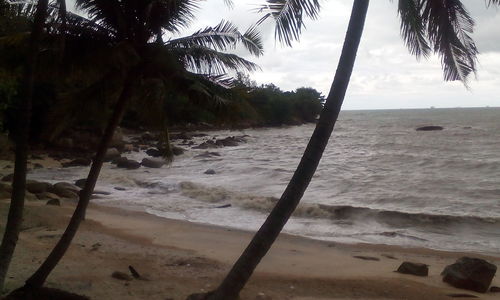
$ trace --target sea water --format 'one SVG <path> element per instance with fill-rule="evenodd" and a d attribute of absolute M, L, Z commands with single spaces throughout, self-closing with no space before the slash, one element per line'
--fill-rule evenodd
<path fill-rule="evenodd" d="M 285 232 L 317 239 L 351 243 L 373 243 L 461 251 L 470 251 L 500 255 L 500 108 L 445 109 L 357 111 L 343 111 L 314 177 L 294 215 L 285 227 Z M 256 231 L 260 226 L 291 178 L 314 128 L 313 124 L 290 127 L 208 132 L 209 136 L 193 138 L 197 145 L 208 139 L 245 135 L 246 142 L 238 146 L 204 150 L 188 148 L 185 154 L 178 156 L 170 166 L 159 169 L 142 168 L 135 170 L 118 169 L 107 162 L 103 168 L 97 188 L 112 193 L 93 201 L 100 204 L 142 210 L 157 216 Z M 59 169 L 35 169 L 30 177 L 54 182 L 75 180 L 86 176 L 88 168 L 75 167 Z M 440 131 L 415 131 L 418 126 L 437 125 L 445 127 Z M 131 159 L 140 160 L 147 155 L 142 152 L 126 154 Z M 214 169 L 215 175 L 203 174 L 208 169 Z M 218 154 L 207 155 L 207 150 Z M 120 191 L 114 187 L 125 188 Z"/>

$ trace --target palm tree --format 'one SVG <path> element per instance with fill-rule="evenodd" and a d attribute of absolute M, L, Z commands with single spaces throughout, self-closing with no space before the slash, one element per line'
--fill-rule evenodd
<path fill-rule="evenodd" d="M 250 277 L 258 264 L 268 251 L 298 204 L 313 176 L 336 123 L 349 82 L 362 33 L 369 0 L 354 0 L 352 12 L 339 63 L 331 88 L 318 122 L 301 160 L 293 176 L 281 197 L 263 224 L 221 284 L 215 291 L 204 295 L 192 295 L 187 299 L 233 300 L 238 298 L 239 293 Z M 445 80 L 459 80 L 466 84 L 468 76 L 475 71 L 477 50 L 475 45 L 469 34 L 473 32 L 474 22 L 460 0 L 398 0 L 398 11 L 401 21 L 401 34 L 410 52 L 418 57 L 428 57 L 433 51 L 441 57 Z M 276 18 L 276 37 L 286 44 L 291 45 L 291 41 L 298 38 L 303 26 L 303 14 L 313 18 L 317 16 L 320 7 L 319 0 L 267 0 L 268 4 L 261 9 L 269 12 L 260 21 L 270 17 Z M 500 4 L 500 0 L 487 0 L 487 5 Z"/>
<path fill-rule="evenodd" d="M 13 179 L 11 200 L 6 227 L 0 247 L 0 293 L 3 289 L 8 268 L 10 264 L 17 242 L 22 222 L 26 182 L 28 145 L 33 91 L 35 76 L 35 71 L 38 64 L 38 55 L 40 42 L 47 13 L 48 0 L 40 0 L 37 5 L 29 41 L 28 53 L 24 69 L 17 110 L 17 122 L 15 138 L 15 166 Z"/>
<path fill-rule="evenodd" d="M 88 13 L 92 24 L 89 29 L 104 39 L 122 55 L 127 55 L 126 64 L 120 68 L 124 78 L 122 88 L 115 105 L 114 110 L 102 137 L 93 161 L 85 186 L 80 193 L 79 202 L 65 232 L 47 258 L 20 290 L 33 293 L 42 286 L 50 273 L 64 255 L 76 233 L 84 215 L 101 169 L 105 153 L 110 143 L 114 132 L 120 121 L 129 100 L 138 94 L 138 88 L 142 82 L 155 78 L 160 81 L 165 89 L 173 86 L 184 85 L 186 90 L 192 90 L 193 85 L 199 85 L 195 90 L 199 91 L 200 76 L 208 74 L 206 81 L 214 81 L 229 69 L 234 70 L 246 69 L 253 70 L 258 66 L 233 54 L 225 54 L 220 51 L 235 47 L 239 42 L 255 55 L 262 55 L 262 45 L 259 34 L 253 27 L 243 35 L 230 22 L 222 22 L 214 27 L 208 27 L 184 38 L 173 39 L 163 42 L 163 36 L 168 33 L 175 33 L 187 26 L 194 17 L 193 12 L 197 7 L 197 0 L 178 0 L 174 1 L 156 0 L 77 0 L 78 7 Z M 201 93 L 208 94 L 208 89 L 201 88 Z M 71 31 L 68 25 L 68 40 Z"/>

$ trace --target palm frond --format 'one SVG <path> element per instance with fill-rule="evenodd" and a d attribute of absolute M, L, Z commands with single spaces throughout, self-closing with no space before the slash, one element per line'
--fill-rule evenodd
<path fill-rule="evenodd" d="M 293 40 L 299 40 L 300 35 L 304 26 L 303 19 L 304 15 L 312 19 L 316 19 L 318 15 L 320 8 L 319 0 L 266 0 L 267 4 L 261 6 L 257 11 L 266 13 L 256 24 L 260 24 L 269 18 L 273 18 L 276 22 L 275 33 L 276 38 L 290 47 Z"/>
<path fill-rule="evenodd" d="M 460 0 L 445 0 L 441 1 L 423 0 L 423 10 L 422 15 L 424 23 L 427 25 L 427 36 L 436 53 L 440 54 L 444 73 L 444 79 L 448 81 L 461 80 L 466 86 L 468 76 L 472 73 L 476 71 L 476 63 L 478 51 L 470 35 L 473 31 L 474 25 L 474 21 Z"/>
<path fill-rule="evenodd" d="M 257 56 L 261 55 L 263 52 L 263 47 L 259 32 L 253 27 L 244 34 L 240 33 L 237 27 L 228 21 L 222 20 L 219 24 L 213 27 L 207 27 L 192 34 L 192 35 L 176 39 L 172 39 L 166 43 L 169 47 L 181 47 L 188 48 L 194 46 L 201 46 L 211 48 L 218 51 L 222 51 L 235 48 L 238 42 L 241 42 L 249 52 Z"/>
<path fill-rule="evenodd" d="M 411 54 L 419 58 L 422 56 L 427 57 L 429 56 L 431 50 L 426 37 L 426 32 L 421 13 L 422 9 L 422 4 L 420 0 L 399 0 L 398 7 L 398 11 L 401 21 L 400 31 L 405 43 Z"/>
<path fill-rule="evenodd" d="M 244 69 L 250 71 L 258 70 L 259 68 L 256 64 L 234 54 L 223 53 L 207 47 L 198 45 L 187 48 L 177 47 L 172 49 L 172 53 L 179 58 L 179 59 L 187 69 L 197 73 L 216 75 L 226 74 L 228 70 L 234 70 L 236 71 Z"/>

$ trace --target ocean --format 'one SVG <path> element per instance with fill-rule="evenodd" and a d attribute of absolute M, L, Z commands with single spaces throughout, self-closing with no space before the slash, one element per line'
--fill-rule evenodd
<path fill-rule="evenodd" d="M 500 255 L 500 108 L 455 108 L 451 109 L 380 110 L 368 111 L 343 111 L 316 173 L 297 210 L 285 228 L 284 232 L 317 239 L 347 243 L 387 244 L 408 247 L 421 247 L 452 251 L 466 251 Z M 92 201 L 100 204 L 140 210 L 159 216 L 253 231 L 257 230 L 291 178 L 314 128 L 313 124 L 303 126 L 208 132 L 209 136 L 193 138 L 197 145 L 207 139 L 246 135 L 247 142 L 238 146 L 205 150 L 189 149 L 169 166 L 157 169 L 122 170 L 106 162 L 96 189 L 112 193 Z M 74 167 L 59 169 L 35 169 L 29 178 L 53 181 L 70 181 L 86 177 L 89 168 Z M 445 127 L 443 131 L 415 131 L 418 126 L 437 125 Z M 126 154 L 129 158 L 140 160 L 147 155 L 142 152 Z M 208 169 L 214 169 L 215 175 L 203 174 Z M 207 151 L 219 154 L 207 155 Z M 120 191 L 114 187 L 125 188 Z"/>

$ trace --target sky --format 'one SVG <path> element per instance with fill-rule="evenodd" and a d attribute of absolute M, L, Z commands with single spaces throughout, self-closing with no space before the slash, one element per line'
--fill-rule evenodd
<path fill-rule="evenodd" d="M 500 106 L 500 8 L 494 7 L 487 8 L 484 0 L 462 0 L 476 21 L 475 31 L 473 37 L 479 50 L 477 77 L 471 76 L 468 90 L 459 82 L 444 82 L 439 56 L 434 56 L 418 61 L 406 49 L 400 35 L 397 11 L 397 1 L 383 0 L 371 0 L 370 6 L 354 70 L 344 103 L 343 109 L 381 109 L 445 107 L 469 107 Z M 312 87 L 326 95 L 329 91 L 339 57 L 352 6 L 352 0 L 323 0 L 320 14 L 317 20 L 306 19 L 306 28 L 302 33 L 299 42 L 294 42 L 292 47 L 283 46 L 274 39 L 274 25 L 271 20 L 259 27 L 264 43 L 264 56 L 256 58 L 238 49 L 237 53 L 259 65 L 262 70 L 251 73 L 250 77 L 259 84 L 273 83 L 283 90 L 294 90 L 300 87 Z M 261 17 L 255 10 L 265 0 L 233 0 L 234 6 L 231 10 L 225 6 L 223 0 L 202 0 L 195 22 L 182 34 L 189 34 L 207 26 L 214 26 L 223 19 L 233 22 L 243 32 Z"/>

